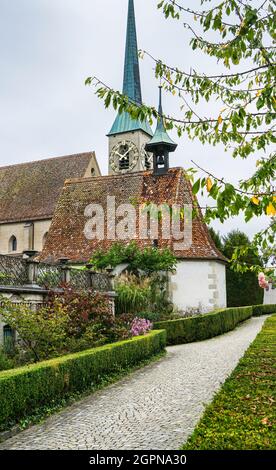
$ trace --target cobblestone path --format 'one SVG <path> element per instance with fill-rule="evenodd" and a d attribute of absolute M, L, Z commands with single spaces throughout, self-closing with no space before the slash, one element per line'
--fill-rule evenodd
<path fill-rule="evenodd" d="M 134 373 L 117 383 L 88 397 L 50 418 L 42 425 L 36 425 L 1 444 L 0 449 L 78 449 L 101 450 L 106 449 L 177 450 L 191 433 L 203 412 L 205 404 L 210 402 L 214 394 L 235 366 L 244 352 L 260 330 L 264 321 L 264 317 L 257 317 L 246 322 L 230 333 L 202 342 L 170 347 L 166 357 Z"/>

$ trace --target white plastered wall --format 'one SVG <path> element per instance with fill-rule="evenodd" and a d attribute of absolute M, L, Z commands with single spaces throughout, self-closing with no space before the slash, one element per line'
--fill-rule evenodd
<path fill-rule="evenodd" d="M 179 311 L 186 312 L 197 310 L 201 312 L 206 312 L 220 308 L 226 307 L 226 271 L 225 264 L 215 260 L 182 260 L 178 262 L 176 273 L 170 276 L 170 289 L 172 301 Z"/>
<path fill-rule="evenodd" d="M 269 290 L 265 290 L 264 293 L 264 304 L 276 304 L 276 287 L 272 288 L 272 284 L 270 282 L 269 286 Z"/>

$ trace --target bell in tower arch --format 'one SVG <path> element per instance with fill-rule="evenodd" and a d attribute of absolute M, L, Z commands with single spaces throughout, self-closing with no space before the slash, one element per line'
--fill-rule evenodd
<path fill-rule="evenodd" d="M 175 151 L 178 145 L 172 141 L 167 132 L 165 127 L 163 114 L 162 103 L 162 88 L 160 85 L 159 90 L 159 108 L 158 115 L 159 113 L 158 121 L 155 133 L 153 137 L 150 141 L 145 147 L 146 151 L 153 153 L 153 171 L 155 175 L 163 175 L 167 173 L 169 169 L 169 153 Z"/>

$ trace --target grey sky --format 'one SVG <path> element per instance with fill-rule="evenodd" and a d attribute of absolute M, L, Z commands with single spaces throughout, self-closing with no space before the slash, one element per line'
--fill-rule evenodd
<path fill-rule="evenodd" d="M 95 97 L 92 90 L 84 86 L 86 76 L 95 75 L 120 90 L 122 83 L 127 5 L 127 0 L 0 0 L 0 166 L 56 156 L 95 150 L 103 173 L 107 173 L 108 149 L 105 134 L 109 131 L 115 116 L 114 110 L 104 110 L 103 103 Z M 135 0 L 139 47 L 148 50 L 155 56 L 185 69 L 192 67 L 204 68 L 207 73 L 214 70 L 215 63 L 211 59 L 194 52 L 188 47 L 188 36 L 181 23 L 171 20 L 165 20 L 161 12 L 156 8 L 157 0 Z M 253 172 L 258 155 L 248 161 L 234 160 L 220 147 L 202 146 L 198 141 L 192 142 L 186 136 L 180 140 L 174 136 L 179 145 L 177 152 L 171 156 L 171 166 L 192 167 L 191 158 L 220 177 L 224 176 L 229 180 L 235 182 Z M 144 102 L 157 105 L 157 85 L 150 60 L 146 59 L 141 64 L 141 75 Z M 251 235 L 267 223 L 267 218 L 257 219 L 246 225 L 240 217 L 224 224 L 214 223 L 215 227 L 224 233 L 233 228 L 239 228 L 246 231 Z M 178 99 L 164 96 L 165 113 L 180 115 Z"/>

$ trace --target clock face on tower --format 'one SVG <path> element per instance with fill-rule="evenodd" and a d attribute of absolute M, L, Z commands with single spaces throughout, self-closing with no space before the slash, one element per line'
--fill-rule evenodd
<path fill-rule="evenodd" d="M 141 159 L 143 168 L 147 171 L 152 169 L 153 167 L 153 154 L 150 153 L 145 150 L 145 144 L 144 144 L 141 149 Z"/>
<path fill-rule="evenodd" d="M 139 151 L 135 144 L 130 141 L 124 140 L 115 145 L 112 150 L 110 156 L 110 165 L 113 171 L 117 173 L 126 173 L 132 170 L 137 165 L 139 158 Z"/>

